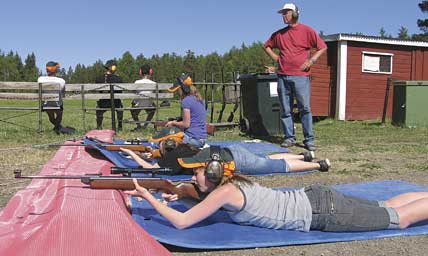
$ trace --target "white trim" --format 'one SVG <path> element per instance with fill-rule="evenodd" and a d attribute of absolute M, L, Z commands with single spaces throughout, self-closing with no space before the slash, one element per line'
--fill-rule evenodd
<path fill-rule="evenodd" d="M 338 48 L 337 71 L 337 76 L 336 99 L 336 120 L 345 120 L 346 114 L 346 96 L 347 74 L 347 41 L 338 41 Z"/>
<path fill-rule="evenodd" d="M 409 46 L 424 47 L 428 47 L 428 42 L 407 40 L 388 38 L 383 38 L 370 36 L 341 34 L 334 34 L 332 35 L 324 36 L 323 38 L 325 42 L 338 41 L 350 41 L 363 42 L 370 43 L 387 44 L 392 45 Z"/>
<path fill-rule="evenodd" d="M 392 74 L 393 66 L 393 58 L 394 54 L 391 53 L 375 52 L 366 51 L 362 51 L 362 62 L 361 69 L 362 73 L 382 74 Z M 373 55 L 378 55 L 387 56 L 391 57 L 390 64 L 390 70 L 389 72 L 375 71 L 365 70 L 364 67 L 364 54 Z"/>
<path fill-rule="evenodd" d="M 366 54 L 381 55 L 394 56 L 394 54 L 390 53 L 378 52 L 362 51 L 362 53 Z"/>

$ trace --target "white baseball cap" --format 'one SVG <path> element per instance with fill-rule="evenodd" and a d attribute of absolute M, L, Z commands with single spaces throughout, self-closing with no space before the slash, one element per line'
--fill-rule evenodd
<path fill-rule="evenodd" d="M 297 8 L 295 4 L 291 3 L 287 3 L 282 7 L 283 8 L 279 10 L 278 13 L 282 13 L 285 10 L 291 10 L 295 12 L 297 12 Z"/>

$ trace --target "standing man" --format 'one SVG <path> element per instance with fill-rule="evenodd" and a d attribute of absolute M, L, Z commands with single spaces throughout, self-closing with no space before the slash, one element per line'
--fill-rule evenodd
<path fill-rule="evenodd" d="M 49 61 L 46 65 L 47 76 L 42 76 L 38 78 L 37 83 L 54 83 L 58 84 L 59 88 L 59 97 L 58 101 L 44 101 L 42 108 L 47 114 L 50 122 L 54 125 L 54 131 L 60 135 L 62 126 L 61 125 L 63 114 L 63 104 L 62 97 L 65 92 L 65 80 L 55 76 L 60 66 L 59 63 L 53 61 Z"/>
<path fill-rule="evenodd" d="M 294 126 L 292 116 L 292 111 L 294 103 L 294 98 L 296 98 L 302 124 L 304 139 L 303 143 L 307 150 L 314 151 L 315 149 L 314 137 L 312 125 L 312 114 L 310 108 L 310 68 L 327 49 L 327 46 L 314 29 L 298 22 L 299 15 L 299 11 L 296 5 L 292 3 L 287 3 L 278 11 L 282 16 L 283 20 L 288 26 L 273 33 L 264 45 L 264 50 L 274 61 L 278 63 L 278 92 L 281 108 L 281 120 L 285 135 L 285 139 L 281 146 L 284 147 L 290 147 L 296 144 L 296 140 Z M 279 50 L 279 56 L 272 50 L 275 48 Z M 316 50 L 311 57 L 310 53 L 311 48 Z"/>
<path fill-rule="evenodd" d="M 108 60 L 104 66 L 106 70 L 102 76 L 96 78 L 96 83 L 111 84 L 122 83 L 122 78 L 114 73 L 117 71 L 117 64 L 115 60 Z M 103 116 L 106 110 L 96 110 L 96 115 L 97 129 L 102 129 Z M 97 102 L 97 108 L 111 108 L 111 99 L 99 99 Z M 116 110 L 118 122 L 118 130 L 122 130 L 123 112 L 122 110 Z M 122 101 L 119 99 L 114 99 L 115 108 L 123 108 Z"/>
<path fill-rule="evenodd" d="M 150 79 L 153 73 L 153 71 L 148 64 L 143 64 L 139 70 L 139 75 L 143 78 L 134 82 L 136 84 L 147 84 L 154 85 L 157 83 Z M 145 107 L 157 107 L 153 101 L 150 97 L 145 95 L 149 91 L 143 91 L 138 94 L 146 98 L 134 99 L 131 104 L 132 108 Z M 147 115 L 146 122 L 142 127 L 140 123 L 135 124 L 138 125 L 131 131 L 137 131 L 147 127 L 149 121 L 151 121 L 155 115 L 156 109 L 145 109 Z M 139 115 L 142 109 L 134 109 L 130 110 L 133 120 L 139 122 Z"/>

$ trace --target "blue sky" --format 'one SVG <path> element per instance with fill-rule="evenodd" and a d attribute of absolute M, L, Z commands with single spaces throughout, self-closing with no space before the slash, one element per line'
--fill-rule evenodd
<path fill-rule="evenodd" d="M 84 0 L 62 1 L 30 0 L 3 1 L 0 5 L 0 48 L 3 52 L 16 51 L 24 60 L 27 54 L 34 52 L 37 58 L 37 65 L 42 68 L 48 60 L 58 60 L 64 68 L 73 67 L 78 63 L 89 65 L 100 59 L 104 61 L 115 57 L 119 58 L 126 51 L 130 51 L 134 57 L 141 53 L 149 58 L 152 54 L 175 53 L 182 55 L 189 49 L 198 54 L 207 54 L 215 51 L 222 54 L 233 47 L 260 41 L 264 42 L 274 31 L 284 26 L 281 16 L 276 12 L 286 1 L 268 0 L 249 1 L 245 0 L 214 0 L 210 1 L 198 0 L 165 1 L 129 0 L 116 1 L 108 0 Z M 411 34 L 420 32 L 416 24 L 417 19 L 426 19 L 428 15 L 421 12 L 418 7 L 419 0 L 361 0 L 357 1 L 335 0 L 310 1 L 296 0 L 301 12 L 300 21 L 325 34 L 352 33 L 360 32 L 369 35 L 378 35 L 382 26 L 388 34 L 396 36 L 400 27 L 405 26 Z"/>

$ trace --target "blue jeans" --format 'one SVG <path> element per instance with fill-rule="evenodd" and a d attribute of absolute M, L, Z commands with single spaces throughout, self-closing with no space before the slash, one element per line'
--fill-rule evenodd
<path fill-rule="evenodd" d="M 310 81 L 309 76 L 298 76 L 278 75 L 278 93 L 281 109 L 281 121 L 284 129 L 285 139 L 296 141 L 292 112 L 295 97 L 301 120 L 303 131 L 304 139 L 303 143 L 306 144 L 314 145 L 314 137 L 312 125 L 312 115 L 310 107 Z"/>
<path fill-rule="evenodd" d="M 239 145 L 232 145 L 227 147 L 232 154 L 236 167 L 237 172 L 242 174 L 253 175 L 263 174 L 278 173 L 284 173 L 289 171 L 289 167 L 284 160 L 280 159 L 271 159 L 267 157 L 262 157 L 255 154 L 251 152 L 245 148 Z"/>
<path fill-rule="evenodd" d="M 193 145 L 199 148 L 201 148 L 203 147 L 205 143 L 205 139 L 198 139 L 188 136 L 190 135 L 184 134 L 183 138 L 183 142 L 184 144 L 188 144 Z"/>

